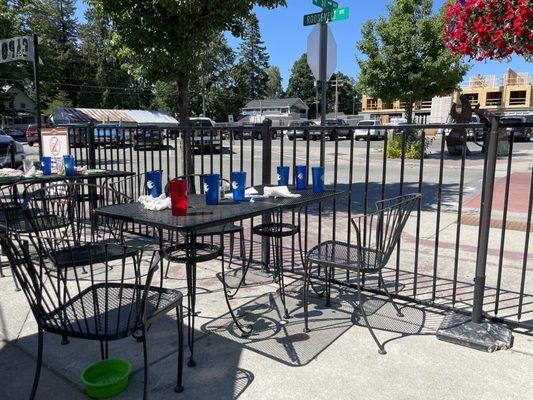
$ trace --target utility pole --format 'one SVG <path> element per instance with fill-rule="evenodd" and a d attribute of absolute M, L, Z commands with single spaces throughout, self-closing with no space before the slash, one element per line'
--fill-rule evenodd
<path fill-rule="evenodd" d="M 318 81 L 316 80 L 314 80 L 315 94 L 315 104 L 316 114 L 316 118 L 318 118 L 319 112 L 319 98 L 318 85 Z"/>

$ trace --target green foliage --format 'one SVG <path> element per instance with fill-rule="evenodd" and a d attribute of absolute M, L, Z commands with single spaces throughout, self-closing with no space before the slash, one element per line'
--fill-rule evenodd
<path fill-rule="evenodd" d="M 239 46 L 239 60 L 235 68 L 235 77 L 240 89 L 241 94 L 251 99 L 258 99 L 265 98 L 267 94 L 267 87 L 269 78 L 267 72 L 269 65 L 269 57 L 263 42 L 261 38 L 258 20 L 255 14 L 251 14 L 246 20 L 242 34 L 242 40 Z"/>
<path fill-rule="evenodd" d="M 419 138 L 414 135 L 406 135 L 405 152 L 405 159 L 420 159 L 423 155 L 424 159 L 427 155 L 427 150 L 431 144 L 432 140 L 428 138 L 424 138 L 423 151 L 421 148 L 421 138 Z M 401 135 L 391 135 L 387 141 L 387 158 L 402 158 L 402 150 L 403 140 Z"/>
<path fill-rule="evenodd" d="M 56 97 L 48 104 L 48 108 L 44 111 L 45 115 L 51 115 L 57 107 L 69 107 L 73 106 L 66 92 L 59 90 L 61 91 L 57 92 Z"/>
<path fill-rule="evenodd" d="M 101 14 L 93 7 L 89 6 L 85 13 L 86 23 L 80 27 L 79 32 L 80 45 L 79 50 L 81 62 L 78 72 L 78 79 L 80 83 L 80 98 L 77 104 L 84 107 L 107 108 L 128 108 L 135 109 L 148 107 L 152 99 L 152 89 L 146 86 L 138 79 L 121 68 L 121 64 L 113 52 L 109 44 L 112 37 L 112 23 L 106 16 Z"/>
<path fill-rule="evenodd" d="M 355 79 L 352 78 L 340 72 L 336 72 L 333 76 L 331 81 L 339 80 L 338 87 L 338 111 L 346 114 L 347 115 L 351 115 L 353 111 L 353 102 L 354 98 L 357 94 Z M 332 82 L 328 89 L 328 108 L 330 112 L 334 112 L 335 98 L 335 86 Z"/>
<path fill-rule="evenodd" d="M 388 103 L 398 99 L 411 105 L 415 102 L 452 92 L 461 81 L 468 68 L 459 57 L 452 56 L 449 50 L 444 45 L 442 30 L 442 14 L 432 15 L 432 0 L 395 0 L 387 5 L 389 16 L 367 21 L 362 28 L 362 38 L 357 44 L 357 48 L 365 58 L 356 58 L 361 70 L 359 78 L 359 88 L 361 92 L 375 98 L 380 98 Z M 408 121 L 412 119 L 412 106 L 407 109 Z"/>
<path fill-rule="evenodd" d="M 299 97 L 310 107 L 309 112 L 309 118 L 316 118 L 316 107 L 314 107 L 316 100 L 316 89 L 314 83 L 314 79 L 310 67 L 308 66 L 306 54 L 304 52 L 300 57 L 293 65 L 286 93 L 286 97 L 293 98 Z"/>
<path fill-rule="evenodd" d="M 271 66 L 273 67 L 268 68 L 266 72 L 268 77 L 266 95 L 267 98 L 282 98 L 283 96 L 282 79 L 279 67 L 275 66 Z"/>

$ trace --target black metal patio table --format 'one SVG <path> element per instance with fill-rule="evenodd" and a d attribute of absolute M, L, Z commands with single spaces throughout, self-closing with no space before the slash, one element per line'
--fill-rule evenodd
<path fill-rule="evenodd" d="M 270 215 L 284 211 L 301 208 L 313 204 L 331 200 L 344 194 L 345 192 L 334 190 L 326 190 L 320 194 L 309 190 L 293 191 L 302 195 L 296 198 L 258 198 L 253 201 L 237 202 L 230 200 L 221 200 L 218 205 L 206 205 L 204 195 L 189 195 L 187 216 L 174 217 L 170 210 L 155 211 L 147 210 L 138 202 L 108 206 L 95 209 L 95 213 L 105 217 L 152 227 L 161 230 L 179 232 L 186 237 L 186 243 L 196 243 L 196 232 L 202 229 L 217 226 L 221 226 L 263 215 Z M 193 358 L 194 342 L 194 328 L 196 285 L 196 266 L 194 262 L 187 270 L 187 280 L 189 307 L 188 342 L 191 354 L 188 366 L 196 365 Z M 225 287 L 224 294 L 231 315 L 237 327 L 245 334 L 251 333 L 241 327 L 231 308 Z M 191 245 L 191 259 L 195 259 L 195 248 Z"/>
<path fill-rule="evenodd" d="M 22 176 L 14 177 L 0 177 L 0 186 L 5 186 L 17 184 L 28 186 L 39 184 L 44 184 L 65 181 L 80 181 L 92 179 L 102 179 L 105 181 L 115 178 L 123 178 L 135 175 L 134 172 L 125 171 L 105 170 L 105 171 L 96 173 L 86 174 L 77 174 L 69 176 L 60 174 L 43 175 L 27 178 Z"/>

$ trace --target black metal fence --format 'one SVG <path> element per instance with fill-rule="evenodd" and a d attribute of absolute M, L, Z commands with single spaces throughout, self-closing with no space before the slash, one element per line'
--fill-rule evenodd
<path fill-rule="evenodd" d="M 350 242 L 354 239 L 350 219 L 357 214 L 365 214 L 373 208 L 375 201 L 412 192 L 422 193 L 424 197 L 411 219 L 388 267 L 383 273 L 386 281 L 400 298 L 444 309 L 470 313 L 473 307 L 474 285 L 481 213 L 484 201 L 480 196 L 486 185 L 497 186 L 497 202 L 492 215 L 487 261 L 483 311 L 486 317 L 528 329 L 533 329 L 533 277 L 530 270 L 532 256 L 529 252 L 533 191 L 533 172 L 528 164 L 532 162 L 533 147 L 517 149 L 516 140 L 533 129 L 531 122 L 488 127 L 482 124 L 445 125 L 439 124 L 358 127 L 295 127 L 272 128 L 268 124 L 252 127 L 191 128 L 195 173 L 217 173 L 227 178 L 232 170 L 242 170 L 248 173 L 247 185 L 275 184 L 276 166 L 306 165 L 310 181 L 310 166 L 326 166 L 326 185 L 347 192 L 345 198 L 305 209 L 301 223 L 304 250 L 323 240 L 336 239 Z M 111 126 L 69 126 L 71 152 L 78 161 L 91 167 L 140 172 L 163 169 L 165 180 L 184 174 L 182 131 L 147 127 L 128 128 Z M 483 137 L 476 137 L 476 132 L 507 137 L 500 142 L 501 152 L 508 146 L 508 153 L 496 159 L 496 181 L 486 182 L 487 152 L 483 151 Z M 464 149 L 459 157 L 449 157 L 444 137 L 451 128 L 461 129 Z M 301 269 L 297 240 L 293 239 L 286 246 L 285 258 L 296 273 Z M 518 211 L 510 207 L 514 195 L 523 198 L 524 208 Z M 366 290 L 381 292 L 376 280 L 366 279 Z M 352 277 L 348 274 L 334 277 L 340 284 L 353 284 Z M 298 223 L 298 213 L 291 212 L 283 217 Z M 261 243 L 255 242 L 250 231 L 250 245 L 261 250 Z M 409 159 L 418 154 L 427 154 L 419 159 Z M 472 133 L 477 142 L 467 142 Z M 469 155 L 466 149 L 467 144 L 474 151 Z M 371 143 L 372 138 L 382 139 Z M 433 135 L 439 130 L 443 135 Z M 519 186 L 512 183 L 518 179 Z"/>

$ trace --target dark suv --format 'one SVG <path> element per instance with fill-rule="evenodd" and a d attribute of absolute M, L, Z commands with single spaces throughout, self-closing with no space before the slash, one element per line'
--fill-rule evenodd
<path fill-rule="evenodd" d="M 350 139 L 353 134 L 353 129 L 349 126 L 345 120 L 341 119 L 329 119 L 325 121 L 327 127 L 339 127 L 337 128 L 326 131 L 326 135 L 329 135 L 330 140 L 334 141 L 338 138 L 345 137 L 343 138 Z"/>

